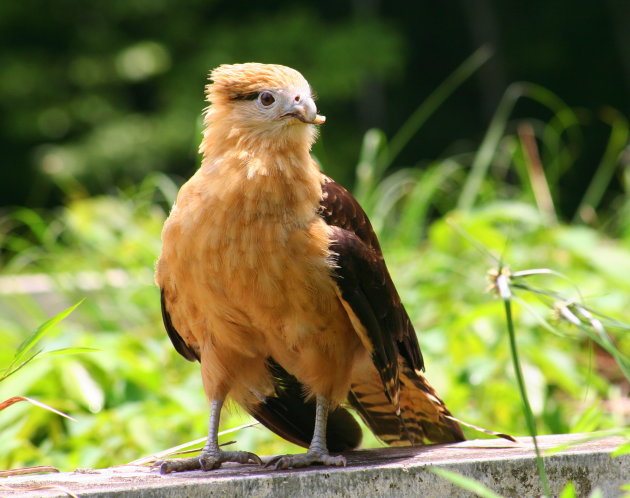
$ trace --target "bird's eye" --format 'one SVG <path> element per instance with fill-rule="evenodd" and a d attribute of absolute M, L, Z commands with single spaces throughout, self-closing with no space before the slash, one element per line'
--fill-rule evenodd
<path fill-rule="evenodd" d="M 266 91 L 261 93 L 259 99 L 263 106 L 267 107 L 268 106 L 269 106 L 275 102 L 275 99 L 271 93 Z"/>

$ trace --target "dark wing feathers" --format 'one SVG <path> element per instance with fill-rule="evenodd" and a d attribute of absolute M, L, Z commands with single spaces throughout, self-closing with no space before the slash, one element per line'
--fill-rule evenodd
<path fill-rule="evenodd" d="M 377 237 L 366 214 L 351 194 L 343 187 L 326 177 L 322 187 L 323 195 L 319 211 L 321 217 L 330 225 L 335 227 L 331 248 L 337 257 L 336 279 L 342 293 L 346 287 L 346 293 L 361 291 L 379 322 L 379 326 L 368 332 L 376 343 L 383 343 L 386 357 L 392 360 L 391 351 L 394 343 L 397 347 L 396 352 L 401 354 L 411 369 L 420 371 L 424 369 L 424 363 L 414 329 L 388 272 Z M 350 280 L 359 286 L 351 290 Z"/>
<path fill-rule="evenodd" d="M 375 233 L 367 216 L 357 201 L 346 189 L 329 178 L 325 176 L 325 181 L 322 186 L 322 198 L 319 209 L 319 214 L 329 225 L 339 227 L 354 233 L 363 242 L 379 254 L 381 254 L 381 248 Z"/>
<path fill-rule="evenodd" d="M 387 290 L 386 283 L 388 278 L 382 258 L 372 249 L 365 244 L 353 233 L 336 226 L 332 232 L 330 250 L 335 255 L 334 278 L 346 310 L 354 322 L 358 321 L 362 327 L 354 326 L 362 341 L 366 346 L 378 371 L 389 398 L 394 406 L 398 407 L 399 380 L 398 371 L 398 352 L 395 340 L 401 331 L 400 302 Z"/>
<path fill-rule="evenodd" d="M 249 409 L 249 413 L 268 428 L 285 439 L 293 443 L 307 448 L 311 441 L 314 430 L 316 404 L 314 399 L 307 399 L 305 387 L 271 358 L 268 358 L 268 368 L 274 379 L 275 393 Z M 327 424 L 327 439 L 329 452 L 341 452 L 355 448 L 360 444 L 362 435 L 360 426 L 348 411 L 341 407 L 337 407 L 329 413 Z"/>
<path fill-rule="evenodd" d="M 332 228 L 330 249 L 334 259 L 333 275 L 342 301 L 358 334 L 370 352 L 375 369 L 360 379 L 354 379 L 348 399 L 351 404 L 374 433 L 385 442 L 392 445 L 416 445 L 431 442 L 449 442 L 463 440 L 463 435 L 457 423 L 447 418 L 450 414 L 421 373 L 424 365 L 416 334 L 389 274 L 377 238 L 365 213 L 349 192 L 328 178 L 325 178 L 319 214 Z"/>
<path fill-rule="evenodd" d="M 167 309 L 166 299 L 165 294 L 163 289 L 161 289 L 161 307 L 164 326 L 173 345 L 177 352 L 178 352 L 185 358 L 190 361 L 201 361 L 197 351 L 187 344 L 183 338 L 179 334 L 173 325 L 170 315 Z"/>

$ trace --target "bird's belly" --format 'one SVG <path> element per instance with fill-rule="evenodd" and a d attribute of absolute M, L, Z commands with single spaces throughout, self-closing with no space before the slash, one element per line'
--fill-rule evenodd
<path fill-rule="evenodd" d="M 177 290 L 175 304 L 170 311 L 174 326 L 187 343 L 194 344 L 201 353 L 202 365 L 221 364 L 221 368 L 207 373 L 206 379 L 224 374 L 233 379 L 241 378 L 238 372 L 230 370 L 247 365 L 264 365 L 270 356 L 314 392 L 336 400 L 344 399 L 348 389 L 350 373 L 355 356 L 361 345 L 346 313 L 337 296 L 328 252 L 329 238 L 327 225 L 318 217 L 306 226 L 291 229 L 289 225 L 261 220 L 237 227 L 228 223 L 203 233 L 179 230 L 169 246 L 162 249 L 171 253 L 165 261 L 178 261 L 161 271 L 169 274 L 170 287 Z M 249 378 L 246 382 L 257 382 Z"/>
<path fill-rule="evenodd" d="M 214 342 L 221 343 L 226 336 L 233 342 L 237 335 L 247 337 L 245 351 L 254 351 L 262 340 L 263 345 L 279 340 L 293 348 L 309 336 L 320 334 L 321 330 L 347 328 L 350 324 L 335 292 L 328 252 L 328 226 L 317 217 L 308 226 L 290 229 L 286 223 L 273 223 L 263 219 L 243 225 L 228 220 L 202 234 L 196 231 L 179 230 L 171 245 L 163 249 L 173 254 L 165 260 L 178 262 L 169 266 L 170 279 L 176 287 L 182 309 L 179 313 L 171 312 L 173 320 L 187 322 L 181 329 L 188 329 L 198 342 L 204 342 L 212 335 Z"/>
<path fill-rule="evenodd" d="M 337 298 L 328 259 L 328 238 L 312 236 L 323 227 L 316 226 L 307 231 L 298 230 L 274 239 L 278 232 L 272 225 L 256 230 L 257 242 L 253 244 L 249 243 L 255 236 L 247 236 L 224 247 L 213 272 L 213 291 L 224 296 L 230 308 L 237 308 L 242 320 L 240 324 L 244 330 L 253 329 L 265 338 L 265 345 L 280 341 L 290 347 L 294 347 L 312 335 L 320 333 L 325 328 L 340 322 L 345 315 Z"/>

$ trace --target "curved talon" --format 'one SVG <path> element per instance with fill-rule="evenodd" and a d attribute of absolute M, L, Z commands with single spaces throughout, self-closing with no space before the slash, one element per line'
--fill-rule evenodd
<path fill-rule="evenodd" d="M 253 453 L 249 452 L 242 452 L 247 455 L 247 460 L 241 463 L 251 463 L 259 465 L 262 465 L 263 463 L 260 457 L 257 455 Z"/>
<path fill-rule="evenodd" d="M 345 467 L 347 464 L 346 458 L 342 455 L 338 455 L 334 456 L 328 455 L 324 463 L 325 465 L 334 466 L 341 466 Z"/>
<path fill-rule="evenodd" d="M 315 464 L 320 464 L 330 466 L 346 466 L 346 458 L 342 455 L 331 456 L 329 453 L 322 453 L 308 452 L 304 454 L 292 455 L 285 455 L 277 456 L 270 460 L 265 466 L 266 468 L 273 467 L 274 470 L 282 470 L 292 468 L 300 468 L 309 466 Z"/>
<path fill-rule="evenodd" d="M 283 457 L 281 456 L 276 456 L 268 461 L 264 466 L 264 468 L 269 468 L 273 466 L 274 466 L 274 470 L 277 470 L 277 467 L 274 465 Z"/>
<path fill-rule="evenodd" d="M 233 462 L 243 464 L 247 464 L 249 463 L 261 465 L 262 461 L 258 456 L 253 453 L 244 451 L 222 451 L 218 454 L 202 454 L 199 458 L 200 464 L 200 468 L 205 471 L 212 470 L 220 467 L 223 462 Z"/>

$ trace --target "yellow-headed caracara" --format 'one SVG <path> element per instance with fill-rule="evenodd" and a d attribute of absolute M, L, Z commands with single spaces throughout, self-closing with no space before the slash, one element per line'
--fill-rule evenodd
<path fill-rule="evenodd" d="M 187 359 L 200 361 L 204 389 L 210 404 L 209 436 L 201 457 L 161 462 L 161 472 L 218 468 L 222 462 L 260 463 L 260 459 L 250 452 L 220 450 L 217 439 L 220 411 L 227 396 L 239 403 L 264 425 L 289 441 L 309 448 L 305 454 L 280 456 L 271 463 L 277 468 L 300 467 L 314 464 L 345 465 L 345 457 L 328 454 L 356 448 L 361 440 L 361 428 L 341 404 L 347 399 L 376 435 L 390 445 L 420 445 L 429 442 L 452 442 L 464 439 L 460 428 L 422 374 L 423 362 L 416 335 L 386 268 L 378 240 L 364 211 L 345 189 L 321 173 L 309 153 L 324 117 L 318 115 L 310 86 L 300 73 L 285 66 L 250 63 L 220 66 L 212 72 L 207 90 L 208 106 L 200 152 L 204 155 L 201 167 L 181 189 L 162 233 L 163 246 L 156 270 L 165 327 L 177 351 Z"/>

